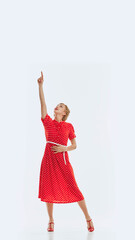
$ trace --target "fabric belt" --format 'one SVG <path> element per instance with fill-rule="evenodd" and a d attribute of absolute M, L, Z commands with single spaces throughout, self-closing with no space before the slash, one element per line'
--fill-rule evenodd
<path fill-rule="evenodd" d="M 64 146 L 68 146 L 66 145 L 61 145 L 61 144 L 49 141 L 46 141 L 46 143 L 53 143 L 57 145 Z M 66 164 L 65 151 L 63 152 L 63 156 L 65 164 L 66 166 Z"/>

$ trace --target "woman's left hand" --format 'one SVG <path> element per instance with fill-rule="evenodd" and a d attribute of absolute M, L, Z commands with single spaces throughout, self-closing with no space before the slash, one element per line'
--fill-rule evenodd
<path fill-rule="evenodd" d="M 53 152 L 54 150 L 54 153 L 62 152 L 66 151 L 67 147 L 65 146 L 52 146 L 51 148 Z"/>

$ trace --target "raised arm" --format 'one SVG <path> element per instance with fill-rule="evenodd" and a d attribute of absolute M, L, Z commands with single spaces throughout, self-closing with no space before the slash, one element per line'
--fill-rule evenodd
<path fill-rule="evenodd" d="M 47 108 L 44 95 L 43 88 L 43 84 L 44 80 L 43 77 L 43 73 L 41 70 L 41 78 L 40 76 L 37 80 L 39 87 L 39 95 L 41 106 L 41 117 L 44 119 L 47 113 Z"/>

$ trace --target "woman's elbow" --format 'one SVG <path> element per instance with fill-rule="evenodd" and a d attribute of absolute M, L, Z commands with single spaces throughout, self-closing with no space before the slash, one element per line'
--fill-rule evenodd
<path fill-rule="evenodd" d="M 77 144 L 76 144 L 73 145 L 75 150 L 77 148 Z"/>
<path fill-rule="evenodd" d="M 76 149 L 77 148 L 77 144 L 75 138 L 71 140 L 71 143 L 73 147 L 73 149 Z"/>

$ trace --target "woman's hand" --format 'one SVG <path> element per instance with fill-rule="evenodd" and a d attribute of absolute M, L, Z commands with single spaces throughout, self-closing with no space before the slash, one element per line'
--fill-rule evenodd
<path fill-rule="evenodd" d="M 53 152 L 54 150 L 54 153 L 62 152 L 67 151 L 67 147 L 65 146 L 52 146 L 51 148 Z"/>
<path fill-rule="evenodd" d="M 41 70 L 41 77 L 38 78 L 37 81 L 39 85 L 42 85 L 44 81 L 43 76 L 43 72 Z"/>

